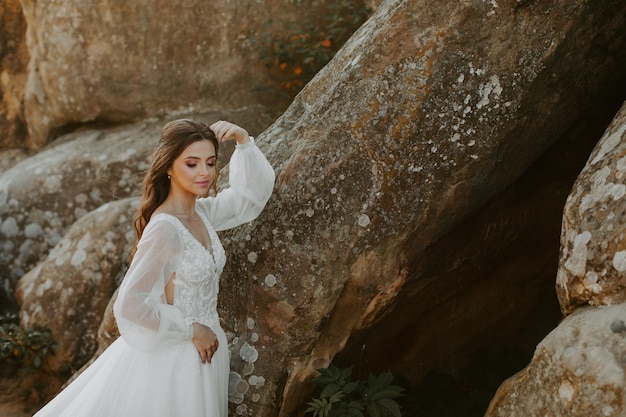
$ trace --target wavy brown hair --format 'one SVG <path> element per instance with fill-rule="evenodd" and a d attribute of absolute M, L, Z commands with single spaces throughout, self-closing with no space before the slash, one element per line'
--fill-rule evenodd
<path fill-rule="evenodd" d="M 139 241 L 147 224 L 155 210 L 161 205 L 168 195 L 170 190 L 170 183 L 167 172 L 174 162 L 190 144 L 203 140 L 208 140 L 214 145 L 217 157 L 218 141 L 214 133 L 206 124 L 192 119 L 178 119 L 166 123 L 160 133 L 160 140 L 152 155 L 150 168 L 144 177 L 140 204 L 135 214 L 133 224 L 135 232 L 135 240 L 130 253 L 131 260 L 134 255 Z M 211 188 L 217 192 L 217 173 Z M 220 168 L 216 167 L 216 171 L 218 174 Z"/>

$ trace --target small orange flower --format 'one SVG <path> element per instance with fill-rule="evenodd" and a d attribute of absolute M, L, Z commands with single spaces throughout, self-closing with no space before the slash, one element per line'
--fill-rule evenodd
<path fill-rule="evenodd" d="M 331 47 L 331 41 L 328 39 L 324 39 L 321 43 L 322 46 L 329 48 Z"/>
<path fill-rule="evenodd" d="M 279 68 L 281 71 L 285 69 L 287 67 L 287 63 L 283 63 L 285 62 L 281 63 L 280 62 Z"/>
<path fill-rule="evenodd" d="M 302 73 L 303 71 L 301 67 L 297 67 L 294 69 L 294 73 L 297 75 L 303 74 Z"/>

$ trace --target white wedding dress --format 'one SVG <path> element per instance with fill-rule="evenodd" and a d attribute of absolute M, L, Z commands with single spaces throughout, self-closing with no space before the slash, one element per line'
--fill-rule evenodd
<path fill-rule="evenodd" d="M 210 235 L 212 248 L 205 248 L 175 216 L 163 213 L 152 216 L 144 231 L 133 260 L 121 285 L 113 310 L 122 336 L 109 346 L 98 359 L 40 411 L 34 417 L 227 417 L 229 364 L 228 344 L 217 313 L 219 278 L 226 260 L 225 252 L 215 231 L 234 227 L 257 217 L 270 197 L 274 182 L 274 171 L 258 148 L 251 143 L 237 146 L 230 163 L 230 187 L 215 196 L 198 200 L 196 208 Z M 193 321 L 210 327 L 218 337 L 219 347 L 210 363 L 202 363 L 195 347 L 191 341 Z M 166 303 L 164 291 L 166 282 L 175 272 L 173 305 Z"/>

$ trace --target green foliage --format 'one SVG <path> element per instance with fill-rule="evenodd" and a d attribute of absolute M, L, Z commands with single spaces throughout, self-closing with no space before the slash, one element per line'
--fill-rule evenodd
<path fill-rule="evenodd" d="M 393 384 L 393 375 L 389 372 L 384 372 L 378 376 L 370 375 L 366 381 L 352 379 L 352 368 L 341 369 L 332 364 L 327 368 L 318 369 L 320 375 L 313 380 L 322 387 L 321 395 L 306 404 L 310 407 L 304 412 L 312 413 L 314 417 L 401 417 L 400 407 L 395 399 L 404 395 L 404 388 Z"/>
<path fill-rule="evenodd" d="M 329 5 L 320 13 L 310 13 L 303 20 L 295 22 L 275 22 L 271 20 L 265 23 L 262 32 L 258 38 L 254 38 L 253 42 L 260 52 L 261 58 L 280 87 L 281 91 L 256 86 L 261 90 L 269 90 L 272 94 L 288 95 L 292 99 L 320 69 L 329 62 L 342 45 L 346 42 L 356 29 L 364 23 L 371 13 L 371 9 L 366 6 L 362 0 L 340 0 Z"/>
<path fill-rule="evenodd" d="M 0 317 L 0 364 L 7 368 L 28 368 L 26 367 L 36 368 L 40 367 L 46 355 L 53 354 L 57 346 L 51 336 L 50 330 L 38 325 L 32 327 L 22 328 L 19 323 L 17 314 L 7 314 Z"/>

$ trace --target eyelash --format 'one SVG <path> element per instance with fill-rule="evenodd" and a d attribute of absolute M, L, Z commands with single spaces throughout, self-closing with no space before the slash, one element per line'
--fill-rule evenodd
<path fill-rule="evenodd" d="M 188 164 L 190 163 L 186 164 L 189 168 L 193 168 L 197 166 L 197 164 Z M 206 164 L 210 167 L 214 167 L 215 165 L 215 163 L 208 163 Z"/>

